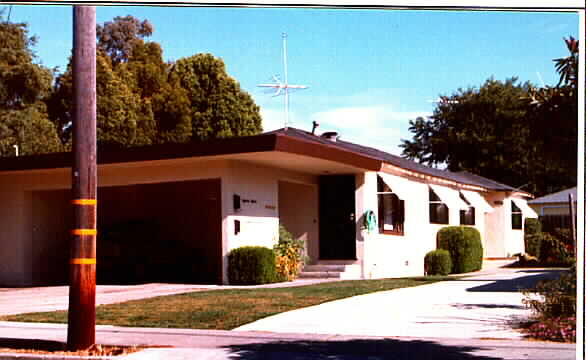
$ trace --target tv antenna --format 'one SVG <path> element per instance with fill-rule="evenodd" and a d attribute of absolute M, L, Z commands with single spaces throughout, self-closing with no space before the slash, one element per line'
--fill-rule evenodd
<path fill-rule="evenodd" d="M 306 89 L 309 87 L 305 85 L 293 85 L 288 83 L 287 62 L 287 51 L 286 44 L 287 34 L 282 32 L 283 46 L 283 53 L 284 75 L 284 82 L 281 81 L 277 75 L 273 75 L 273 83 L 265 84 L 259 84 L 256 86 L 266 88 L 271 88 L 276 90 L 273 95 L 273 97 L 284 95 L 285 103 L 285 119 L 284 128 L 287 129 L 289 122 L 289 94 L 290 90 L 295 90 Z"/>

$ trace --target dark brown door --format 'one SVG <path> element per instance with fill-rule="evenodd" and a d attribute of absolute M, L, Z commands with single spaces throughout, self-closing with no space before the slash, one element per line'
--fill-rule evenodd
<path fill-rule="evenodd" d="M 327 260 L 352 260 L 356 259 L 356 249 L 355 238 L 356 234 L 355 213 L 355 179 L 354 175 L 333 175 L 329 176 L 320 176 L 319 183 L 319 237 L 320 259 Z"/>

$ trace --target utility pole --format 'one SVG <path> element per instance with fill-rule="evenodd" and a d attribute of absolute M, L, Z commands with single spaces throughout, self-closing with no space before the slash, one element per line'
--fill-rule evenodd
<path fill-rule="evenodd" d="M 574 249 L 574 255 L 577 260 L 578 255 L 577 250 L 577 239 L 576 230 L 575 211 L 574 202 L 572 194 L 570 194 L 572 193 L 568 194 L 568 201 L 570 218 L 571 226 L 571 231 Z"/>
<path fill-rule="evenodd" d="M 96 147 L 96 7 L 84 6 L 73 6 L 73 86 L 74 90 L 73 131 L 73 151 L 74 161 L 72 171 L 72 204 L 74 208 L 74 225 L 71 242 L 69 301 L 67 346 L 70 350 L 85 350 L 95 343 L 95 304 L 96 282 L 96 235 L 97 211 L 96 188 L 97 180 Z"/>

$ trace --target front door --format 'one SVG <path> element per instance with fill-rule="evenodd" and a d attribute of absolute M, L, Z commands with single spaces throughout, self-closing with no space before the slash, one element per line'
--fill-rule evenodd
<path fill-rule="evenodd" d="M 356 234 L 355 211 L 355 175 L 330 175 L 328 176 L 320 176 L 319 181 L 319 229 L 320 259 L 325 260 L 356 260 L 356 246 L 355 242 Z"/>

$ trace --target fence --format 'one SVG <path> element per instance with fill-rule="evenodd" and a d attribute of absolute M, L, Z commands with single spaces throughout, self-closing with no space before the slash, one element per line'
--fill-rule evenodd
<path fill-rule="evenodd" d="M 572 221 L 571 220 L 570 215 L 543 215 L 538 217 L 542 225 L 542 232 L 553 232 L 555 228 L 571 229 L 572 225 Z"/>

